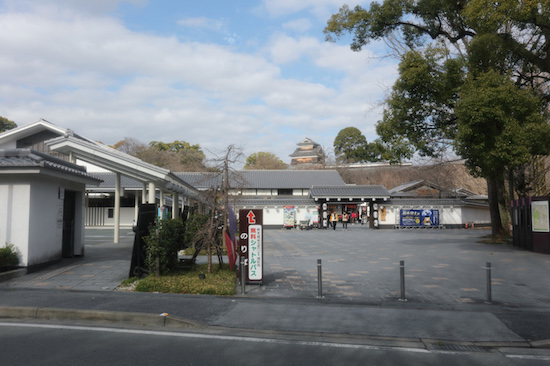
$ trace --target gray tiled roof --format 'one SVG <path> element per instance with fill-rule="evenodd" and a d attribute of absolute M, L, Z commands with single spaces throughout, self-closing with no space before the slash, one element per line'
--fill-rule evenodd
<path fill-rule="evenodd" d="M 116 174 L 108 172 L 105 173 L 93 172 L 89 174 L 103 181 L 98 187 L 90 187 L 95 188 L 98 190 L 107 189 L 114 189 L 115 185 Z M 126 188 L 126 189 L 131 188 L 142 189 L 143 183 L 139 181 L 129 177 L 121 175 L 121 187 Z"/>
<path fill-rule="evenodd" d="M 315 146 L 319 146 L 320 145 L 309 138 L 307 137 L 299 143 L 296 145 L 301 146 L 311 146 L 311 145 Z"/>
<path fill-rule="evenodd" d="M 404 191 L 411 188 L 416 186 L 424 182 L 423 180 L 415 180 L 417 181 L 413 181 L 402 184 L 396 187 L 390 189 L 389 192 L 393 194 L 394 193 Z"/>
<path fill-rule="evenodd" d="M 272 189 L 310 189 L 313 185 L 340 186 L 345 186 L 345 183 L 338 172 L 334 170 L 264 170 L 248 171 L 244 170 L 237 173 L 244 179 L 243 188 Z"/>
<path fill-rule="evenodd" d="M 362 186 L 360 185 L 350 185 L 348 186 L 335 187 L 333 186 L 313 186 L 310 191 L 310 196 L 314 198 L 339 198 L 337 197 L 346 198 L 389 198 L 390 196 L 389 192 L 383 186 L 375 185 Z"/>
<path fill-rule="evenodd" d="M 55 170 L 95 180 L 97 179 L 87 173 L 85 168 L 81 166 L 30 149 L 10 149 L 8 150 L 0 150 L 0 170 L 11 169 L 15 168 L 19 169 L 35 167 L 46 168 Z"/>
<path fill-rule="evenodd" d="M 243 170 L 230 173 L 231 184 L 231 188 L 268 189 L 307 189 L 316 184 L 344 186 L 345 183 L 337 171 L 333 170 Z M 188 183 L 198 188 L 207 188 L 221 185 L 222 179 L 222 175 L 218 173 L 204 173 L 184 172 L 175 174 Z"/>
<path fill-rule="evenodd" d="M 314 185 L 318 184 L 330 186 L 347 186 L 337 171 L 333 170 L 244 170 L 231 173 L 231 188 L 266 189 L 309 189 Z M 187 183 L 198 189 L 204 189 L 221 185 L 222 177 L 220 173 L 185 172 L 173 173 Z M 100 187 L 106 188 L 115 186 L 115 177 L 114 173 L 93 173 L 93 175 L 100 178 L 105 181 Z M 141 188 L 143 184 L 138 181 L 122 175 L 121 182 L 122 187 L 129 188 Z"/>
<path fill-rule="evenodd" d="M 217 187 L 221 186 L 222 178 L 222 173 L 200 172 L 176 172 L 174 174 L 187 183 L 193 186 L 198 189 L 207 189 L 213 187 Z"/>
<path fill-rule="evenodd" d="M 418 206 L 422 207 L 431 206 L 445 206 L 456 205 L 477 206 L 488 207 L 488 204 L 484 202 L 474 201 L 465 200 L 460 198 L 445 198 L 439 199 L 435 198 L 429 199 L 399 199 L 393 198 L 389 201 L 392 205 L 405 206 Z"/>
<path fill-rule="evenodd" d="M 323 155 L 322 147 L 318 146 L 317 145 L 314 149 L 308 150 L 303 150 L 298 148 L 290 155 L 289 156 L 294 158 L 303 157 L 319 157 Z"/>

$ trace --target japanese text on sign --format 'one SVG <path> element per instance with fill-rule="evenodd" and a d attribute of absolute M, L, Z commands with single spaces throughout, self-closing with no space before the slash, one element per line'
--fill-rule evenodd
<path fill-rule="evenodd" d="M 248 266 L 248 276 L 250 280 L 262 280 L 262 257 L 261 259 L 262 251 L 262 225 L 250 225 L 248 228 L 248 245 L 249 249 L 248 258 L 249 259 Z"/>
<path fill-rule="evenodd" d="M 425 209 L 401 209 L 400 212 L 400 226 L 418 226 L 422 227 L 435 226 L 439 225 L 439 210 Z"/>

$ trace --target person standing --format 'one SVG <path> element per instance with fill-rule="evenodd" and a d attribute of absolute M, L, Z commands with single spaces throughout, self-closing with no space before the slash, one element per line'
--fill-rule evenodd
<path fill-rule="evenodd" d="M 349 216 L 348 216 L 347 212 L 344 212 L 342 216 L 343 230 L 346 231 L 347 231 L 347 225 L 349 220 Z"/>
<path fill-rule="evenodd" d="M 334 212 L 332 212 L 329 220 L 332 226 L 333 230 L 337 229 L 336 228 L 336 226 L 338 219 L 338 215 Z"/>

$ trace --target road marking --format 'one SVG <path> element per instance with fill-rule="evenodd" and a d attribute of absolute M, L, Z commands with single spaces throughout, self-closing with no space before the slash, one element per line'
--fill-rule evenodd
<path fill-rule="evenodd" d="M 546 356 L 528 355 L 505 355 L 506 357 L 515 359 L 534 360 L 546 361 L 550 361 L 550 356 Z"/>
<path fill-rule="evenodd" d="M 94 331 L 96 332 L 119 333 L 143 335 L 165 336 L 185 338 L 208 339 L 262 343 L 321 347 L 327 347 L 353 349 L 360 349 L 378 351 L 397 351 L 410 353 L 463 355 L 474 352 L 443 350 L 430 350 L 422 348 L 379 346 L 313 341 L 305 341 L 274 339 L 267 338 L 236 336 L 229 336 L 208 334 L 145 330 L 124 329 L 104 327 L 77 326 L 54 324 L 20 323 L 10 323 L 0 322 L 0 327 L 11 327 L 34 328 L 65 330 Z M 504 357 L 516 359 L 550 361 L 550 356 L 504 354 L 500 353 Z"/>
<path fill-rule="evenodd" d="M 252 337 L 238 336 L 230 336 L 194 333 L 186 333 L 163 331 L 124 329 L 104 327 L 77 326 L 54 324 L 22 323 L 8 323 L 0 322 L 0 326 L 9 327 L 35 328 L 65 330 L 94 331 L 98 332 L 117 333 L 164 336 L 187 338 L 210 339 L 264 343 L 269 343 L 291 345 L 320 346 L 338 348 L 344 348 L 374 350 L 390 350 L 417 353 L 427 353 L 464 354 L 464 352 L 429 350 L 421 348 L 378 346 L 338 343 L 323 342 L 315 341 L 299 341 Z"/>

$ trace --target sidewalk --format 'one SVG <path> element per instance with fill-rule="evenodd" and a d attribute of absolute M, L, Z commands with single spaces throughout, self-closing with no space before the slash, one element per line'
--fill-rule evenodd
<path fill-rule="evenodd" d="M 418 231 L 376 231 L 355 227 L 346 232 L 269 230 L 265 232 L 264 286 L 248 285 L 245 294 L 232 297 L 118 292 L 113 290 L 128 274 L 133 240 L 130 236 L 123 238 L 120 244 L 105 241 L 86 246 L 86 257 L 64 260 L 59 266 L 0 283 L 0 316 L 63 319 L 125 322 L 135 325 L 163 325 L 166 320 L 158 314 L 169 313 L 168 324 L 189 327 L 206 331 L 249 331 L 275 336 L 279 334 L 325 337 L 358 337 L 372 341 L 404 342 L 409 346 L 424 347 L 428 344 L 449 343 L 473 346 L 550 347 L 550 290 L 547 273 L 550 257 L 518 250 L 512 247 L 477 244 L 476 237 L 485 232 L 476 230 Z M 488 257 L 493 261 L 495 286 L 492 304 L 485 304 L 484 264 Z M 407 302 L 399 302 L 399 262 L 403 257 L 406 263 Z M 323 298 L 317 298 L 316 258 L 323 259 Z"/>

